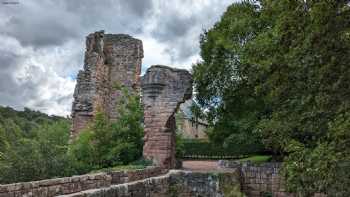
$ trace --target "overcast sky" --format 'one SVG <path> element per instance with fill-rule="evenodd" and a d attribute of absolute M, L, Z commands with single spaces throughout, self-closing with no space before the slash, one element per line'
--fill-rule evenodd
<path fill-rule="evenodd" d="M 83 58 L 85 47 L 85 37 L 92 32 L 103 30 L 107 33 L 126 33 L 142 40 L 144 48 L 143 71 L 151 65 L 160 64 L 183 68 L 190 69 L 192 64 L 199 60 L 199 36 L 202 31 L 211 27 L 220 17 L 226 9 L 235 0 L 0 0 L 0 105 L 10 106 L 20 110 L 27 107 L 50 114 L 61 115 L 65 116 L 70 114 L 76 75 L 83 66 Z"/>

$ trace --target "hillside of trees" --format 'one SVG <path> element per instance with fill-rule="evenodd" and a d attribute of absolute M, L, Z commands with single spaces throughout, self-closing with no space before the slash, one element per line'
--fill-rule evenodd
<path fill-rule="evenodd" d="M 22 111 L 17 111 L 9 107 L 0 107 L 0 183 L 5 183 L 19 181 L 36 180 L 51 177 L 68 175 L 69 173 L 65 170 L 65 166 L 68 162 L 65 156 L 66 149 L 68 142 L 69 136 L 70 120 L 66 118 L 55 116 L 50 116 L 46 114 L 26 108 Z"/>
<path fill-rule="evenodd" d="M 0 130 L 13 131 L 13 133 L 19 132 L 24 135 L 29 136 L 36 130 L 41 126 L 45 124 L 52 124 L 56 122 L 60 122 L 61 121 L 67 124 L 70 124 L 70 119 L 54 115 L 50 116 L 39 111 L 35 111 L 28 108 L 24 108 L 21 112 L 9 107 L 0 106 Z"/>

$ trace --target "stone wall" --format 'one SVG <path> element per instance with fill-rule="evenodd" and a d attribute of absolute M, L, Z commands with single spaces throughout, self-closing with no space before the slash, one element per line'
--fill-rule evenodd
<path fill-rule="evenodd" d="M 152 167 L 144 170 L 122 171 L 118 171 L 77 176 L 14 184 L 0 185 L 0 197 L 27 197 L 31 196 L 38 197 L 48 197 L 61 195 L 63 197 L 142 197 L 146 196 L 151 197 L 191 197 L 195 196 L 208 197 L 241 197 L 245 196 L 250 197 L 265 197 L 269 196 L 276 197 L 297 197 L 298 195 L 286 192 L 283 180 L 278 174 L 281 163 L 266 163 L 259 165 L 248 163 L 239 164 L 235 162 L 227 161 L 219 164 L 224 169 L 214 172 L 196 172 L 176 170 L 171 170 L 167 173 L 163 168 L 157 167 Z M 314 197 L 327 197 L 323 194 L 315 194 Z"/>
<path fill-rule="evenodd" d="M 179 171 L 171 175 L 170 178 L 168 193 L 168 196 L 172 197 L 192 197 L 196 196 L 201 197 L 221 197 L 226 196 L 228 197 L 233 196 L 237 197 L 241 196 L 240 185 L 240 176 L 238 170 L 231 170 L 233 171 L 209 172 L 193 172 Z"/>
<path fill-rule="evenodd" d="M 38 197 L 49 197 L 74 193 L 87 190 L 100 188 L 104 187 L 108 187 L 112 185 L 125 183 L 161 175 L 167 172 L 157 167 L 151 167 L 149 168 L 140 170 L 124 171 L 115 171 L 104 173 L 89 174 L 77 176 L 68 177 L 52 179 L 38 181 L 0 185 L 0 197 L 20 197 L 24 196 L 29 197 L 29 196 Z"/>
<path fill-rule="evenodd" d="M 122 85 L 132 90 L 139 91 L 140 82 L 139 78 L 141 70 L 141 63 L 143 56 L 142 42 L 128 35 L 122 34 L 106 34 L 102 31 L 87 35 L 86 42 L 86 49 L 84 61 L 84 69 L 78 73 L 77 79 L 77 83 L 74 94 L 74 100 L 72 108 L 72 120 L 73 118 L 72 135 L 74 136 L 90 122 L 97 110 L 105 112 L 107 116 L 112 119 L 117 119 L 116 104 L 121 93 L 121 92 L 113 87 L 117 84 Z"/>
<path fill-rule="evenodd" d="M 180 104 L 186 100 L 191 98 L 192 92 L 192 76 L 187 70 L 177 69 L 164 66 L 157 65 L 149 68 L 146 72 L 142 79 L 142 98 L 144 109 L 144 128 L 145 134 L 143 152 L 144 158 L 152 160 L 157 165 L 166 168 L 174 168 L 176 163 L 175 158 L 175 131 L 176 125 L 174 116 Z"/>
<path fill-rule="evenodd" d="M 193 197 L 197 196 L 206 197 L 237 196 L 241 195 L 240 194 L 239 172 L 235 171 L 211 173 L 182 171 L 172 170 L 167 174 L 162 176 L 149 178 L 147 179 L 124 184 L 114 185 L 110 187 L 85 191 L 73 194 L 60 196 L 63 197 L 146 197 L 144 196 L 153 197 Z"/>
<path fill-rule="evenodd" d="M 219 161 L 219 166 L 223 168 L 228 168 L 239 169 L 240 173 L 241 181 L 241 186 L 242 192 L 246 194 L 249 197 L 262 197 L 266 196 L 281 197 L 297 197 L 298 195 L 291 193 L 286 191 L 284 179 L 279 175 L 279 171 L 281 167 L 281 163 L 276 163 L 270 162 L 272 163 L 255 164 L 248 162 L 243 163 L 239 163 L 235 161 L 227 161 L 221 160 L 223 161 Z M 326 197 L 326 195 L 318 193 L 313 196 L 316 197 Z"/>
<path fill-rule="evenodd" d="M 260 165 L 256 165 L 247 163 L 242 165 L 241 169 L 241 173 L 242 191 L 248 195 L 253 197 L 257 196 L 261 196 L 271 194 L 272 196 L 281 197 L 294 196 L 286 192 L 284 182 L 279 175 L 279 171 L 281 164 L 279 163 L 265 163 Z"/>

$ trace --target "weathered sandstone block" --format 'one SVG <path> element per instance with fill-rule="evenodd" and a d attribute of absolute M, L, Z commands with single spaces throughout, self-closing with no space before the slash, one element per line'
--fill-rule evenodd
<path fill-rule="evenodd" d="M 192 75 L 186 70 L 178 69 L 157 65 L 149 68 L 142 79 L 142 97 L 144 108 L 145 142 L 143 150 L 143 154 L 145 158 L 150 159 L 157 165 L 167 168 L 174 168 L 175 164 L 175 119 L 174 115 L 180 104 L 186 100 L 191 98 L 192 94 Z"/>
<path fill-rule="evenodd" d="M 87 35 L 86 44 L 86 49 L 84 63 L 84 70 L 79 72 L 77 79 L 77 83 L 74 94 L 74 100 L 72 108 L 72 117 L 73 121 L 72 132 L 73 136 L 75 135 L 88 124 L 98 110 L 105 112 L 107 116 L 112 119 L 117 119 L 116 105 L 118 98 L 121 92 L 112 87 L 117 84 L 127 87 L 136 91 L 139 91 L 139 78 L 141 70 L 141 63 L 143 56 L 142 42 L 128 35 L 120 34 L 106 34 L 102 31 Z"/>

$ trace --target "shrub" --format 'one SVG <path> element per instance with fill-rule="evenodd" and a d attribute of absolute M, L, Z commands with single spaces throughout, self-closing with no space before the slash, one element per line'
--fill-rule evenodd
<path fill-rule="evenodd" d="M 87 129 L 81 132 L 77 139 L 72 144 L 70 150 L 70 155 L 74 158 L 76 167 L 79 172 L 84 172 L 104 168 L 112 167 L 118 165 L 125 165 L 140 158 L 142 154 L 143 140 L 142 142 L 143 134 L 143 128 L 141 124 L 141 121 L 143 114 L 140 103 L 140 100 L 138 96 L 121 87 L 122 97 L 117 105 L 118 107 L 118 120 L 114 122 L 109 121 L 104 113 L 98 112 L 95 117 L 93 122 L 89 125 Z"/>

